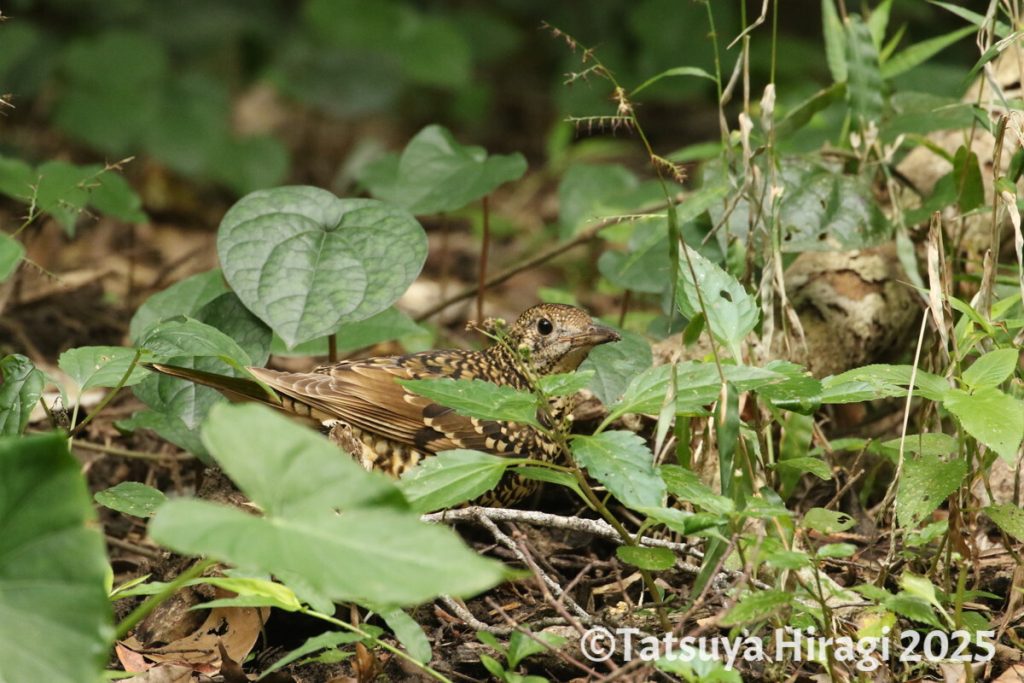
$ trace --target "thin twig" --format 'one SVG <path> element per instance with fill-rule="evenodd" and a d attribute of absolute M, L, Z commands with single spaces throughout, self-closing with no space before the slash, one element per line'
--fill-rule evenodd
<path fill-rule="evenodd" d="M 620 217 L 616 216 L 599 221 L 582 231 L 572 238 L 547 249 L 511 267 L 505 269 L 487 278 L 483 285 L 488 288 L 502 283 L 520 273 L 547 262 L 576 246 L 589 242 L 605 229 L 622 222 Z M 442 301 L 416 316 L 416 321 L 420 322 L 429 318 L 452 305 L 473 297 L 479 289 L 479 284 L 466 288 Z M 645 214 L 660 211 L 666 208 L 665 201 L 642 208 L 638 213 Z M 686 195 L 680 192 L 672 200 L 673 204 L 681 203 Z"/>
<path fill-rule="evenodd" d="M 522 562 L 529 567 L 540 580 L 541 588 L 545 593 L 550 592 L 559 597 L 559 601 L 551 600 L 552 605 L 557 611 L 561 600 L 564 600 L 569 609 L 575 614 L 576 620 L 587 625 L 594 623 L 592 616 L 564 592 L 560 585 L 544 572 L 520 547 L 513 539 L 506 534 L 491 520 L 480 514 L 477 519 L 492 535 L 498 542 L 507 548 Z M 565 614 L 561 616 L 569 616 Z"/>

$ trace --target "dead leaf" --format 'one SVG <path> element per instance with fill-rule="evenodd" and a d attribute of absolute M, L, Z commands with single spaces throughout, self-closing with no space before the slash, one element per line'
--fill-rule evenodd
<path fill-rule="evenodd" d="M 174 664 L 185 665 L 200 673 L 213 674 L 220 672 L 223 661 L 219 651 L 222 646 L 232 661 L 242 661 L 252 649 L 269 614 L 269 608 L 231 607 L 213 608 L 199 628 L 187 636 L 158 647 L 147 647 L 133 635 L 116 645 L 116 651 L 125 670 L 132 672 L 141 671 L 158 664 Z M 218 597 L 230 597 L 230 593 L 220 591 Z"/>
<path fill-rule="evenodd" d="M 172 664 L 163 664 L 154 667 L 143 673 L 128 679 L 122 679 L 122 683 L 191 683 L 193 670 L 192 667 Z"/>

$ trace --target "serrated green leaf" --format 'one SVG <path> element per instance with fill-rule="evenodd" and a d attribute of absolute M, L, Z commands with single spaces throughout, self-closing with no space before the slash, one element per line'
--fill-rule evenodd
<path fill-rule="evenodd" d="M 82 391 L 94 387 L 114 387 L 122 380 L 137 357 L 137 349 L 109 346 L 88 346 L 71 349 L 61 354 L 58 360 L 58 366 L 76 382 Z M 144 380 L 150 374 L 136 363 L 123 386 L 132 386 Z"/>
<path fill-rule="evenodd" d="M 805 513 L 801 525 L 805 527 L 826 535 L 847 530 L 854 526 L 856 522 L 850 515 L 817 507 L 809 510 Z"/>
<path fill-rule="evenodd" d="M 947 462 L 935 456 L 923 455 L 916 457 L 909 457 L 904 460 L 903 469 L 896 496 L 896 515 L 901 527 L 916 527 L 946 500 L 962 484 L 968 468 L 964 460 L 957 458 Z"/>
<path fill-rule="evenodd" d="M 103 542 L 79 464 L 69 453 L 66 440 L 55 434 L 0 438 L 0 517 L 3 521 L 3 532 L 0 536 L 0 628 L 0 681 L 46 681 L 50 683 L 78 683 L 98 680 L 108 657 L 113 633 L 111 609 L 104 583 L 108 568 Z"/>
<path fill-rule="evenodd" d="M 910 384 L 911 376 L 915 378 L 915 394 L 933 401 L 942 401 L 950 388 L 949 384 L 944 378 L 918 368 L 916 373 L 911 365 L 888 365 L 876 364 L 860 367 L 822 380 L 822 403 L 845 403 L 906 395 L 906 389 Z"/>
<path fill-rule="evenodd" d="M 1019 350 L 1014 348 L 996 349 L 977 358 L 963 373 L 962 380 L 967 386 L 973 389 L 995 387 L 1007 380 L 1013 373 L 1019 363 Z"/>
<path fill-rule="evenodd" d="M 972 394 L 953 388 L 947 393 L 943 402 L 944 407 L 956 416 L 964 429 L 971 435 L 1009 461 L 1015 461 L 1018 448 L 1024 436 L 1024 403 L 994 388 L 989 387 L 978 390 Z"/>
<path fill-rule="evenodd" d="M 691 277 L 689 266 L 681 258 L 676 302 L 681 312 L 688 318 L 693 318 L 699 313 L 704 313 L 711 332 L 718 342 L 728 347 L 736 359 L 741 357 L 740 344 L 753 329 L 759 318 L 759 309 L 753 300 L 738 281 L 721 268 L 704 257 L 697 251 L 690 249 L 690 258 L 696 278 Z"/>
<path fill-rule="evenodd" d="M 477 379 L 443 379 L 398 380 L 399 384 L 415 394 L 426 397 L 463 415 L 480 419 L 508 421 L 539 426 L 537 418 L 538 400 L 535 394 Z"/>
<path fill-rule="evenodd" d="M 233 206 L 222 220 L 218 235 L 218 251 L 226 279 L 245 306 L 265 322 L 290 346 L 333 333 L 342 323 L 362 320 L 391 306 L 419 273 L 426 257 L 426 237 L 421 227 L 408 212 L 373 200 L 339 199 L 329 192 L 314 187 L 296 186 L 259 191 L 246 196 Z"/>
<path fill-rule="evenodd" d="M 622 561 L 642 569 L 654 571 L 663 571 L 673 567 L 676 559 L 675 553 L 666 548 L 654 547 L 626 546 L 620 546 L 616 548 L 616 556 Z"/>
<path fill-rule="evenodd" d="M 776 469 L 788 470 L 796 472 L 800 474 L 806 473 L 810 473 L 822 480 L 828 481 L 832 479 L 832 473 L 830 467 L 821 459 L 809 456 L 800 456 L 779 460 L 776 464 Z"/>
<path fill-rule="evenodd" d="M 618 330 L 622 338 L 618 343 L 601 345 L 592 350 L 577 372 L 595 372 L 594 376 L 588 387 L 606 406 L 617 401 L 636 374 L 652 366 L 653 357 L 650 345 L 642 336 L 629 332 Z"/>
<path fill-rule="evenodd" d="M 957 442 L 952 436 L 939 432 L 934 433 L 908 434 L 905 440 L 904 449 L 906 453 L 945 457 L 957 453 Z M 895 438 L 881 444 L 882 450 L 891 456 L 898 454 L 901 439 Z"/>
<path fill-rule="evenodd" d="M 634 433 L 626 431 L 606 431 L 594 436 L 575 436 L 572 441 L 572 453 L 578 464 L 586 468 L 589 474 L 603 485 L 621 502 L 630 507 L 654 507 L 659 506 L 667 488 L 653 465 L 653 455 L 642 438 Z"/>
<path fill-rule="evenodd" d="M 999 528 L 1018 541 L 1024 541 L 1024 511 L 1019 506 L 1009 503 L 990 506 L 983 509 L 986 515 L 996 523 Z"/>
<path fill-rule="evenodd" d="M 695 472 L 677 465 L 661 465 L 658 471 L 665 482 L 669 492 L 681 500 L 692 503 L 696 506 L 717 514 L 728 514 L 734 511 L 736 505 L 732 499 L 714 493 L 708 486 L 703 483 Z"/>
<path fill-rule="evenodd" d="M 429 125 L 411 139 L 394 167 L 394 177 L 386 178 L 381 174 L 369 179 L 371 194 L 420 215 L 454 211 L 489 194 L 498 186 L 521 177 L 527 168 L 525 158 L 520 154 L 488 156 L 483 147 L 463 146 L 457 142 L 449 131 L 438 125 Z"/>
<path fill-rule="evenodd" d="M 21 434 L 27 426 L 32 410 L 42 394 L 44 383 L 43 373 L 37 369 L 27 357 L 17 354 L 4 356 L 0 363 L 0 416 L 0 436 L 16 436 Z"/>
<path fill-rule="evenodd" d="M 159 506 L 167 500 L 165 495 L 160 491 L 150 486 L 137 482 L 122 482 L 114 486 L 98 492 L 94 496 L 96 502 L 116 511 L 137 517 L 144 518 L 151 517 Z"/>
<path fill-rule="evenodd" d="M 460 449 L 441 452 L 435 456 L 426 458 L 416 467 L 406 472 L 398 483 L 399 488 L 415 511 L 423 513 L 452 507 L 473 499 L 496 487 L 507 469 L 514 461 L 509 458 L 471 450 Z"/>
<path fill-rule="evenodd" d="M 507 651 L 508 667 L 515 670 L 525 658 L 546 651 L 556 651 L 567 642 L 566 638 L 553 633 L 542 632 L 529 634 L 529 635 L 517 630 L 510 635 Z"/>
<path fill-rule="evenodd" d="M 776 614 L 795 600 L 795 595 L 791 592 L 772 590 L 764 590 L 747 594 L 736 603 L 722 618 L 720 622 L 723 626 L 741 625 L 763 620 Z"/>
<path fill-rule="evenodd" d="M 587 387 L 597 374 L 592 370 L 580 370 L 573 372 L 541 376 L 538 380 L 538 388 L 545 396 L 553 397 L 573 395 Z"/>

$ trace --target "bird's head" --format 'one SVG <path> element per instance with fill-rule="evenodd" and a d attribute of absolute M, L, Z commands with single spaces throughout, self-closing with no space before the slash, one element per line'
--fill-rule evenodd
<path fill-rule="evenodd" d="M 561 304 L 542 304 L 527 309 L 506 332 L 506 340 L 513 350 L 525 351 L 532 369 L 542 375 L 575 371 L 594 347 L 601 344 L 619 341 L 621 337 L 615 330 L 598 323 L 588 314 L 580 308 Z"/>

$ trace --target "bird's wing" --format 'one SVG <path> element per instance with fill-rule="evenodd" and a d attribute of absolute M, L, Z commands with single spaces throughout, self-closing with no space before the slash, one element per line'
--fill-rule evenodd
<path fill-rule="evenodd" d="M 352 426 L 413 447 L 424 452 L 434 452 L 456 448 L 467 448 L 499 453 L 511 451 L 514 447 L 501 423 L 462 416 L 450 409 L 406 390 L 396 380 L 444 376 L 437 369 L 406 358 L 382 358 L 338 363 L 311 373 L 288 373 L 259 368 L 249 368 L 252 373 L 280 394 L 311 407 L 327 418 L 336 418 Z"/>

